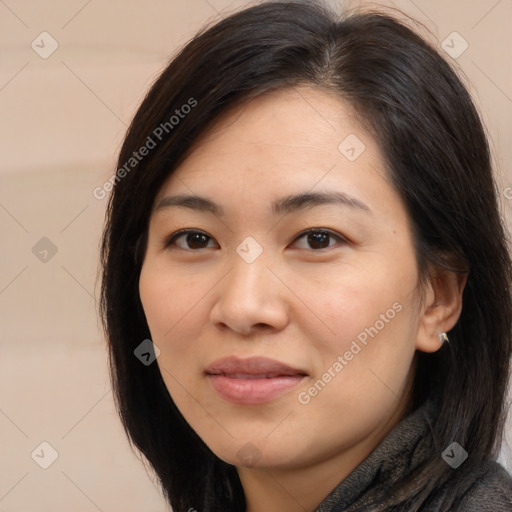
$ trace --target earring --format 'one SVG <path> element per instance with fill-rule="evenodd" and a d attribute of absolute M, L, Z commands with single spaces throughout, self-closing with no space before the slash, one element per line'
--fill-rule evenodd
<path fill-rule="evenodd" d="M 444 332 L 440 332 L 438 336 L 440 341 L 442 344 L 447 343 L 449 343 L 449 340 L 447 334 Z"/>

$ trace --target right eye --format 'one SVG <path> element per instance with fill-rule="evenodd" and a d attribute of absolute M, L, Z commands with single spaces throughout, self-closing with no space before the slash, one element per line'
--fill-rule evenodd
<path fill-rule="evenodd" d="M 172 234 L 167 240 L 165 244 L 166 249 L 174 245 L 180 249 L 189 250 L 195 250 L 211 248 L 216 246 L 208 245 L 210 242 L 214 242 L 210 236 L 201 231 L 190 229 L 184 229 Z"/>

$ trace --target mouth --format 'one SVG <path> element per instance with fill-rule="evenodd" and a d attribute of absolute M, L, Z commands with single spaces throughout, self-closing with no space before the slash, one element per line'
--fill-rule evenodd
<path fill-rule="evenodd" d="M 279 398 L 293 389 L 308 375 L 304 370 L 290 366 L 275 360 L 261 357 L 254 357 L 246 359 L 241 359 L 234 357 L 229 357 L 215 362 L 205 370 L 206 375 L 216 392 L 223 398 L 233 403 L 251 405 L 263 404 Z"/>

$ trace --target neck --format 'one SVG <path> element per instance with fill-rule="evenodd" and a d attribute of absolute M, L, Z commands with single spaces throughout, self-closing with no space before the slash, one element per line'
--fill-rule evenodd
<path fill-rule="evenodd" d="M 284 470 L 250 470 L 250 474 L 245 474 L 244 470 L 239 471 L 246 498 L 247 505 L 246 512 L 310 512 L 316 509 L 321 502 L 340 481 L 339 473 L 333 473 L 326 479 L 312 481 L 310 472 L 306 469 L 295 470 L 293 476 Z"/>
<path fill-rule="evenodd" d="M 237 469 L 245 495 L 247 507 L 245 512 L 314 512 L 322 502 L 373 450 L 400 420 L 404 412 L 402 408 L 398 407 L 379 429 L 349 448 L 337 450 L 330 449 L 329 453 L 336 452 L 331 456 L 319 457 L 314 463 L 300 467 L 238 467 Z"/>

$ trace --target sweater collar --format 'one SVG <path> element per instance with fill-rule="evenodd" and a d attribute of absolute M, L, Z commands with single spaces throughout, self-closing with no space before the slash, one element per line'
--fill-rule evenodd
<path fill-rule="evenodd" d="M 316 512 L 336 512 L 351 507 L 362 506 L 380 501 L 389 491 L 390 487 L 402 480 L 424 460 L 430 450 L 431 440 L 428 434 L 430 424 L 434 416 L 436 408 L 433 400 L 427 400 L 424 404 L 400 421 L 379 444 L 327 497 L 316 510 Z"/>

